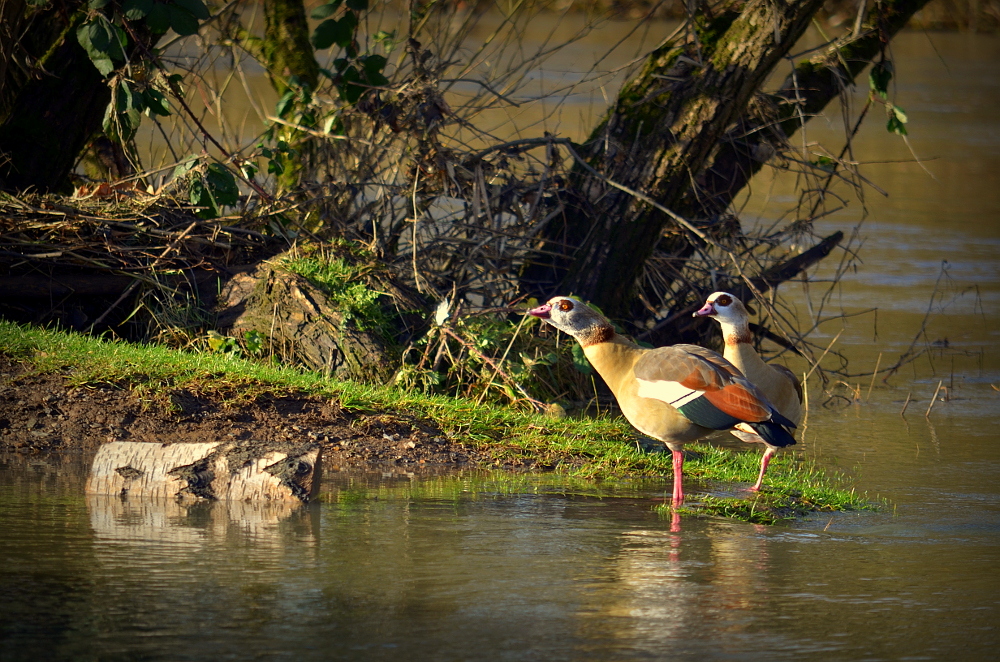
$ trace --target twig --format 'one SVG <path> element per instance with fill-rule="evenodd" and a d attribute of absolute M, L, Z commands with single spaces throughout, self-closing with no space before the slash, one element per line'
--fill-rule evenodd
<path fill-rule="evenodd" d="M 866 402 L 868 402 L 874 385 L 875 380 L 877 376 L 882 355 L 882 352 L 880 352 L 876 364 L 875 369 L 873 373 L 871 382 L 868 391 L 866 395 Z"/>
<path fill-rule="evenodd" d="M 931 401 L 925 414 L 925 418 L 928 418 L 935 403 L 937 399 L 938 394 L 942 386 L 943 380 L 939 380 L 939 382 L 931 399 Z"/>
<path fill-rule="evenodd" d="M 482 353 L 471 344 L 447 327 L 440 327 L 442 332 L 458 341 L 465 349 L 473 353 L 481 360 L 495 370 L 494 374 L 498 374 L 504 378 L 507 382 L 513 386 L 539 411 L 544 411 L 545 404 L 529 395 L 526 390 L 509 375 L 505 372 L 491 359 Z"/>
<path fill-rule="evenodd" d="M 811 375 L 819 366 L 822 360 L 830 350 L 835 343 L 843 332 L 842 329 L 834 338 L 829 344 L 822 354 L 816 361 L 810 370 L 806 375 L 804 381 L 808 379 Z"/>

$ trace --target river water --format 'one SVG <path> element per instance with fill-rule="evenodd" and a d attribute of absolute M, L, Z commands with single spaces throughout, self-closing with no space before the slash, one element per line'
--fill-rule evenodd
<path fill-rule="evenodd" d="M 719 519 L 684 518 L 677 532 L 651 509 L 667 488 L 666 480 L 561 488 L 541 478 L 510 486 L 502 476 L 476 473 L 422 478 L 403 475 L 328 475 L 322 502 L 305 507 L 216 503 L 185 506 L 170 502 L 103 499 L 83 496 L 84 462 L 75 456 L 0 460 L 0 660 L 72 659 L 213 660 L 229 659 L 790 660 L 993 660 L 1000 641 L 1000 409 L 997 306 L 1000 295 L 1000 40 L 991 36 L 904 34 L 892 44 L 897 66 L 896 102 L 908 112 L 911 145 L 934 177 L 913 163 L 910 149 L 875 120 L 860 132 L 856 160 L 871 162 L 864 174 L 891 194 L 866 193 L 867 214 L 856 204 L 820 222 L 819 230 L 850 229 L 863 219 L 861 263 L 843 278 L 827 311 L 864 314 L 821 324 L 817 337 L 822 346 L 834 338 L 857 374 L 895 361 L 910 345 L 931 310 L 917 348 L 932 349 L 884 382 L 863 376 L 825 385 L 811 377 L 809 418 L 795 451 L 846 477 L 852 487 L 886 503 L 878 512 L 826 514 L 770 528 Z M 788 181 L 764 172 L 745 211 L 746 218 L 775 219 L 793 200 Z M 835 142 L 838 118 L 814 121 L 808 139 Z M 805 295 L 790 283 L 786 294 L 807 319 Z M 948 396 L 924 416 L 939 382 Z"/>

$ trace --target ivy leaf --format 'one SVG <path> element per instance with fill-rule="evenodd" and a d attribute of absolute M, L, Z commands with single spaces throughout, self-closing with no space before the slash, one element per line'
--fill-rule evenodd
<path fill-rule="evenodd" d="M 313 45 L 317 50 L 323 50 L 335 44 L 343 47 L 353 40 L 354 32 L 357 22 L 353 14 L 349 13 L 339 20 L 327 19 L 317 26 L 311 38 Z"/>
<path fill-rule="evenodd" d="M 311 14 L 311 18 L 316 19 L 323 19 L 328 17 L 331 15 L 340 7 L 342 0 L 334 0 L 334 1 L 320 6 L 313 10 Z"/>

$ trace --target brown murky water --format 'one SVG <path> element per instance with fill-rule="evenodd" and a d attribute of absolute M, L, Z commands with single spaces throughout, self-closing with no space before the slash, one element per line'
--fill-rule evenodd
<path fill-rule="evenodd" d="M 650 510 L 663 484 L 620 485 L 614 499 L 528 485 L 512 490 L 497 476 L 473 475 L 414 483 L 404 477 L 329 477 L 323 489 L 340 500 L 295 510 L 218 503 L 182 508 L 174 504 L 85 499 L 74 458 L 57 458 L 48 464 L 14 457 L 0 466 L 0 659 L 215 659 L 808 660 L 994 660 L 1000 640 L 1000 442 L 1000 358 L 996 352 L 1000 282 L 1000 39 L 984 36 L 906 34 L 892 44 L 898 70 L 897 102 L 909 112 L 911 143 L 935 178 L 925 175 L 902 142 L 875 120 L 860 134 L 857 161 L 884 161 L 863 171 L 891 196 L 868 192 L 861 266 L 842 280 L 828 313 L 878 311 L 820 325 L 820 338 L 838 339 L 855 372 L 870 371 L 877 361 L 894 360 L 909 347 L 930 305 L 926 339 L 939 345 L 867 395 L 870 378 L 847 380 L 862 396 L 853 404 L 824 392 L 815 376 L 809 381 L 812 407 L 799 452 L 849 476 L 859 490 L 889 501 L 882 513 L 827 515 L 785 526 L 761 527 L 720 520 L 684 520 L 678 533 Z M 791 203 L 789 183 L 765 174 L 755 185 L 747 217 L 775 218 Z M 850 229 L 863 217 L 854 201 L 847 209 L 821 222 L 821 230 Z M 810 127 L 809 139 L 835 142 L 837 119 Z M 940 380 L 950 397 L 923 415 Z M 793 284 L 787 291 L 808 319 L 805 300 Z M 587 99 L 573 112 L 590 113 Z"/>

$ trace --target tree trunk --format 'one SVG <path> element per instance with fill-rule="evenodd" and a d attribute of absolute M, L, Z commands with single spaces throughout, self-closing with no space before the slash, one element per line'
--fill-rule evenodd
<path fill-rule="evenodd" d="M 697 191 L 690 190 L 677 211 L 701 218 L 722 214 L 738 193 L 763 166 L 768 160 L 759 156 L 784 147 L 788 138 L 813 117 L 817 115 L 853 81 L 886 47 L 889 42 L 929 0 L 884 0 L 870 3 L 870 7 L 858 33 L 849 33 L 815 55 L 797 65 L 793 74 L 787 77 L 778 91 L 772 95 L 758 94 L 758 103 L 751 104 L 736 126 L 721 142 L 711 167 L 706 170 Z"/>
<path fill-rule="evenodd" d="M 39 11 L 20 15 L 20 23 L 23 27 L 17 46 L 4 46 L 4 54 L 8 57 L 0 98 L 0 179 L 0 187 L 18 190 L 33 188 L 40 191 L 69 190 L 67 178 L 80 153 L 101 127 L 104 114 L 111 99 L 111 90 L 76 38 L 76 30 L 87 18 L 87 3 L 79 0 L 56 0 Z M 146 40 L 145 48 L 151 47 L 157 39 L 144 29 L 132 32 Z M 129 53 L 138 47 L 130 38 Z M 2 17 L 8 18 L 6 6 Z"/>
<path fill-rule="evenodd" d="M 774 121 L 773 103 L 748 106 L 768 73 L 801 35 L 822 3 L 812 0 L 786 3 L 749 2 L 740 10 L 696 20 L 698 43 L 668 44 L 652 54 L 637 77 L 625 85 L 615 105 L 587 141 L 589 164 L 599 175 L 579 166 L 575 169 L 570 189 L 574 195 L 563 224 L 549 224 L 542 249 L 565 257 L 533 264 L 525 271 L 525 287 L 542 298 L 557 291 L 575 293 L 593 301 L 612 317 L 631 318 L 635 287 L 646 261 L 656 248 L 682 263 L 691 255 L 698 240 L 685 230 L 663 234 L 673 220 L 647 203 L 606 183 L 605 178 L 637 191 L 694 222 L 708 235 L 730 230 L 721 217 L 736 194 L 765 161 L 753 147 L 768 138 L 767 131 L 748 131 Z M 789 134 L 801 126 L 796 103 L 802 103 L 805 121 L 823 109 L 927 0 L 890 0 L 874 5 L 858 38 L 846 38 L 798 67 L 795 77 L 790 76 L 776 97 L 783 102 L 780 128 Z M 735 141 L 735 135 L 751 137 Z"/>
<path fill-rule="evenodd" d="M 267 68 L 267 73 L 272 85 L 279 95 L 284 94 L 288 89 L 289 80 L 293 75 L 315 92 L 319 78 L 319 66 L 314 56 L 309 37 L 309 28 L 302 0 L 264 0 L 265 29 L 262 49 L 264 58 L 262 62 Z"/>
<path fill-rule="evenodd" d="M 389 381 L 400 359 L 377 333 L 360 329 L 351 321 L 320 291 L 299 275 L 264 266 L 252 272 L 236 276 L 227 283 L 220 298 L 222 304 L 217 327 L 241 337 L 248 331 L 256 330 L 267 338 L 275 352 L 290 351 L 294 359 L 312 369 L 344 379 L 381 382 Z"/>
<path fill-rule="evenodd" d="M 784 4 L 758 0 L 749 2 L 739 14 L 729 10 L 716 18 L 700 20 L 696 28 L 697 42 L 665 46 L 651 54 L 639 76 L 625 85 L 614 106 L 588 139 L 590 164 L 601 176 L 579 166 L 574 170 L 572 186 L 583 201 L 578 209 L 568 215 L 560 236 L 549 236 L 556 248 L 564 242 L 576 247 L 560 289 L 588 298 L 613 317 L 627 315 L 638 276 L 670 219 L 664 213 L 601 180 L 607 178 L 646 195 L 669 208 L 676 206 L 703 168 L 724 132 L 742 111 L 771 70 L 805 30 L 823 0 L 801 0 Z"/>

